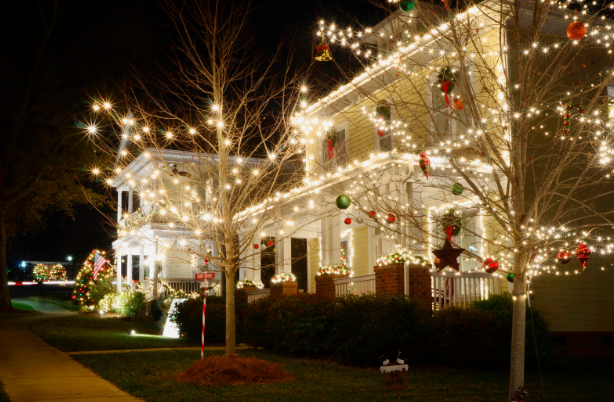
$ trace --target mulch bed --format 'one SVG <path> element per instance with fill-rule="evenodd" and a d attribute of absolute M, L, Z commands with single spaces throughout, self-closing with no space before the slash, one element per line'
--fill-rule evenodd
<path fill-rule="evenodd" d="M 256 358 L 233 355 L 231 356 L 212 356 L 196 362 L 176 377 L 180 381 L 197 383 L 203 385 L 230 384 L 234 385 L 239 384 L 269 383 L 287 381 L 294 379 L 285 372 L 280 364 L 273 364 Z"/>

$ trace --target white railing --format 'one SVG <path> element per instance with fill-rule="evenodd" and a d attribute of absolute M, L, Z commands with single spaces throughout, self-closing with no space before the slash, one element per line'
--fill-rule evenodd
<path fill-rule="evenodd" d="M 270 288 L 263 288 L 265 289 L 261 289 L 253 291 L 246 292 L 247 294 L 247 302 L 250 303 L 262 298 L 268 297 L 270 294 Z"/>
<path fill-rule="evenodd" d="M 335 291 L 335 297 L 344 296 L 350 294 L 354 294 L 359 296 L 367 294 L 374 294 L 376 290 L 375 285 L 375 273 L 370 275 L 367 275 L 334 279 Z"/>
<path fill-rule="evenodd" d="M 176 290 L 182 290 L 188 293 L 199 292 L 202 282 L 202 281 L 189 280 L 181 279 L 161 279 L 160 281 L 161 285 L 163 283 Z M 164 290 L 164 286 L 160 286 L 159 288 L 162 293 Z"/>
<path fill-rule="evenodd" d="M 451 307 L 467 308 L 471 303 L 475 301 L 488 299 L 488 296 L 494 294 L 501 294 L 501 276 L 496 274 L 480 273 L 441 273 L 433 272 L 431 278 L 433 301 L 433 310 L 440 310 L 446 307 Z"/>

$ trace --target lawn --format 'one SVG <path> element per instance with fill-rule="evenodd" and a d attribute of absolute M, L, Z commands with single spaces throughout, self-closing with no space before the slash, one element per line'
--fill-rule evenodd
<path fill-rule="evenodd" d="M 305 359 L 284 357 L 259 350 L 241 350 L 240 354 L 259 358 L 284 365 L 287 372 L 295 377 L 295 381 L 265 385 L 251 385 L 207 387 L 177 382 L 171 378 L 186 368 L 200 357 L 198 351 L 170 351 L 75 355 L 76 359 L 125 391 L 148 402 L 161 401 L 278 401 L 352 401 L 396 400 L 396 395 L 385 391 L 381 373 L 375 368 L 366 369 L 342 367 L 336 364 Z M 400 393 L 400 399 L 410 401 L 447 401 L 480 402 L 506 401 L 508 376 L 506 371 L 466 371 L 437 367 L 411 367 L 408 376 L 410 389 Z M 614 370 L 611 365 L 606 369 L 571 366 L 567 368 L 550 369 L 544 373 L 544 383 L 547 401 L 563 400 L 604 401 L 614 399 L 611 381 Z M 530 392 L 530 402 L 543 401 L 537 372 L 528 372 L 527 377 L 527 386 Z M 207 354 L 223 354 L 219 351 Z"/>
<path fill-rule="evenodd" d="M 72 315 L 64 317 L 48 319 L 35 322 L 31 326 L 32 331 L 39 335 L 54 347 L 66 352 L 121 349 L 134 349 L 151 348 L 196 346 L 183 339 L 174 339 L 162 337 L 155 323 L 150 321 L 130 321 L 118 318 L 102 318 L 80 315 Z M 133 329 L 137 335 L 130 335 Z"/>
<path fill-rule="evenodd" d="M 7 319 L 18 318 L 34 316 L 42 313 L 34 310 L 31 306 L 19 303 L 11 302 L 12 307 L 16 310 L 9 312 L 0 312 L 0 319 Z"/>
<path fill-rule="evenodd" d="M 70 298 L 70 294 L 65 295 L 55 295 L 35 296 L 31 296 L 27 299 L 38 302 L 53 304 L 63 308 L 70 311 L 74 311 L 78 312 L 81 307 L 73 304 L 72 300 Z"/>

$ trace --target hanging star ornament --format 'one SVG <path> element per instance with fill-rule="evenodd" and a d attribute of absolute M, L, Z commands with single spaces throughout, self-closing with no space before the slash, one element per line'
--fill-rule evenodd
<path fill-rule="evenodd" d="M 449 266 L 453 269 L 459 271 L 459 264 L 457 259 L 465 250 L 461 248 L 453 248 L 449 240 L 446 238 L 443 248 L 438 250 L 432 250 L 432 253 L 440 260 L 436 267 L 438 272 L 445 268 Z"/>

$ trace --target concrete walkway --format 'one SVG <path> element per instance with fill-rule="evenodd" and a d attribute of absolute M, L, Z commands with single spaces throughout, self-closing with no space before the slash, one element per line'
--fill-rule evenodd
<path fill-rule="evenodd" d="M 29 401 L 75 401 L 86 402 L 109 401 L 141 401 L 126 393 L 74 360 L 67 354 L 49 345 L 37 335 L 29 330 L 30 323 L 37 320 L 65 315 L 73 313 L 54 305 L 15 298 L 15 302 L 29 305 L 46 314 L 25 318 L 0 320 L 0 379 L 8 396 L 12 402 Z"/>

